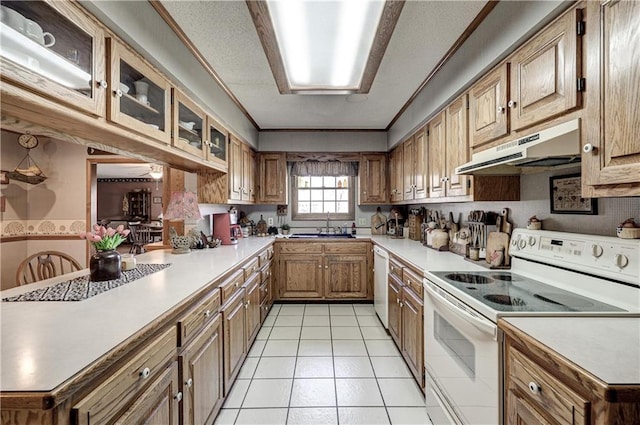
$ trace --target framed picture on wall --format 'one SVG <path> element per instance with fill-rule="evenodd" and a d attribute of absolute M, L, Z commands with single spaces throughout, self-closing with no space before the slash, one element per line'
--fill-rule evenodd
<path fill-rule="evenodd" d="M 161 204 L 162 202 L 162 197 L 158 196 L 158 197 L 153 196 L 155 197 L 152 197 L 152 200 L 153 204 Z"/>
<path fill-rule="evenodd" d="M 550 176 L 550 212 L 553 214 L 576 214 L 597 215 L 597 198 L 585 198 L 581 196 L 581 174 L 570 174 L 572 175 L 554 176 Z"/>
<path fill-rule="evenodd" d="M 0 184 L 9 184 L 9 172 L 5 170 L 0 170 Z"/>

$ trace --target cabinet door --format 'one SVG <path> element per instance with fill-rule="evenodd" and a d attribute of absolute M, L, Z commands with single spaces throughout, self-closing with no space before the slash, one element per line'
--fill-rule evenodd
<path fill-rule="evenodd" d="M 467 182 L 470 177 L 456 174 L 455 168 L 469 161 L 468 123 L 467 118 L 467 98 L 465 94 L 450 104 L 446 111 L 446 137 L 447 141 L 446 146 L 446 196 L 460 196 L 468 194 L 468 187 Z"/>
<path fill-rule="evenodd" d="M 429 157 L 430 193 L 430 197 L 442 197 L 446 196 L 446 152 L 447 148 L 446 143 L 445 113 L 444 111 L 439 114 L 428 124 L 429 132 L 429 142 L 428 153 Z"/>
<path fill-rule="evenodd" d="M 391 177 L 390 187 L 391 191 L 391 202 L 398 202 L 403 200 L 403 150 L 401 145 L 392 151 L 390 155 Z"/>
<path fill-rule="evenodd" d="M 255 157 L 252 149 L 247 144 L 242 144 L 242 173 L 241 200 L 248 201 L 253 201 L 255 196 L 254 184 L 255 162 Z"/>
<path fill-rule="evenodd" d="M 254 274 L 252 278 L 245 284 L 246 299 L 245 303 L 246 317 L 246 321 L 247 351 L 253 342 L 260 328 L 260 274 Z"/>
<path fill-rule="evenodd" d="M 286 157 L 286 153 L 259 153 L 259 185 L 260 203 L 279 204 L 287 204 L 287 182 Z"/>
<path fill-rule="evenodd" d="M 206 121 L 207 125 L 207 129 L 205 132 L 205 148 L 207 161 L 227 165 L 227 132 L 222 125 L 221 125 L 211 117 L 208 115 Z"/>
<path fill-rule="evenodd" d="M 414 176 L 415 168 L 414 145 L 414 140 L 412 136 L 402 144 L 403 158 L 403 200 L 414 200 Z"/>
<path fill-rule="evenodd" d="M 222 317 L 219 313 L 196 339 L 185 348 L 179 358 L 181 370 L 181 380 L 183 387 L 183 425 L 209 424 L 213 423 L 217 412 L 221 406 L 223 399 L 223 368 Z"/>
<path fill-rule="evenodd" d="M 521 398 L 516 395 L 513 390 L 509 390 L 508 392 L 507 413 L 506 411 L 507 419 L 506 423 L 509 425 L 556 425 L 558 424 L 547 421 L 541 414 L 537 412 L 535 408 L 528 403 L 526 399 Z"/>
<path fill-rule="evenodd" d="M 425 125 L 414 137 L 414 200 L 426 199 L 429 193 L 428 180 L 428 155 L 427 132 L 427 128 Z"/>
<path fill-rule="evenodd" d="M 105 78 L 106 68 L 105 60 L 106 56 L 104 34 L 99 24 L 92 19 L 78 6 L 70 2 L 21 1 L 3 1 L 2 6 L 12 10 L 31 20 L 38 22 L 43 31 L 55 36 L 55 42 L 47 47 L 26 36 L 22 32 L 7 24 L 4 18 L 1 24 L 2 44 L 0 59 L 0 66 L 3 82 L 8 81 L 26 87 L 40 94 L 93 115 L 102 117 L 105 113 L 105 95 L 108 85 Z M 48 35 L 44 40 L 48 45 L 53 41 Z"/>
<path fill-rule="evenodd" d="M 280 298 L 322 298 L 322 256 L 311 254 L 287 254 L 280 259 L 280 269 L 278 281 Z"/>
<path fill-rule="evenodd" d="M 506 63 L 488 74 L 473 86 L 469 92 L 470 128 L 470 132 L 471 146 L 475 148 L 507 134 L 509 130 L 508 121 L 508 115 L 509 111 L 507 107 L 508 97 L 508 86 L 509 64 Z"/>
<path fill-rule="evenodd" d="M 173 118 L 172 145 L 173 147 L 189 153 L 201 158 L 206 158 L 204 141 L 206 137 L 206 114 L 197 105 L 176 89 L 173 89 Z"/>
<path fill-rule="evenodd" d="M 351 255 L 326 255 L 325 260 L 324 281 L 325 291 L 324 293 L 326 298 L 366 298 L 368 285 L 367 254 L 353 254 Z"/>
<path fill-rule="evenodd" d="M 243 170 L 243 143 L 238 139 L 232 136 L 231 136 L 229 141 L 230 149 L 230 161 L 228 175 L 229 197 L 230 200 L 242 200 Z"/>
<path fill-rule="evenodd" d="M 600 93 L 600 97 L 590 96 L 590 110 L 594 111 L 585 122 L 587 131 L 582 134 L 586 142 L 595 148 L 588 153 L 583 153 L 582 180 L 589 185 L 608 185 L 640 182 L 640 139 L 637 132 L 640 127 L 640 69 L 640 52 L 637 47 L 640 43 L 640 3 L 633 1 L 602 1 L 598 8 L 598 2 L 587 2 L 589 22 L 601 27 L 587 32 L 589 50 L 587 58 L 600 58 L 600 63 L 590 60 L 587 70 L 600 69 L 602 73 L 594 73 L 595 78 L 593 92 Z M 614 186 L 604 196 L 639 194 L 639 189 L 618 187 L 617 191 Z M 596 52 L 594 46 L 602 50 Z"/>
<path fill-rule="evenodd" d="M 397 346 L 400 348 L 402 343 L 400 338 L 401 332 L 401 325 L 400 306 L 402 285 L 397 278 L 390 274 L 388 276 L 388 329 Z"/>
<path fill-rule="evenodd" d="M 179 425 L 179 404 L 182 399 L 183 395 L 179 389 L 178 376 L 178 367 L 175 361 L 171 366 L 166 369 L 136 400 L 133 405 L 118 418 L 114 423 L 118 425 L 131 424 L 154 424 Z"/>
<path fill-rule="evenodd" d="M 224 382 L 225 396 L 228 395 L 230 389 L 239 371 L 246 356 L 246 339 L 245 334 L 246 330 L 245 317 L 244 289 L 240 289 L 232 299 L 224 305 L 222 309 L 224 344 Z"/>
<path fill-rule="evenodd" d="M 402 297 L 400 305 L 402 326 L 401 326 L 402 354 L 415 378 L 422 388 L 424 386 L 424 378 L 423 374 L 424 366 L 424 357 L 423 352 L 424 342 L 423 301 L 418 297 L 408 287 L 402 287 Z"/>
<path fill-rule="evenodd" d="M 359 196 L 359 205 L 388 203 L 387 184 L 387 156 L 383 153 L 379 154 L 363 154 L 360 161 L 359 180 L 359 185 L 360 189 Z"/>
<path fill-rule="evenodd" d="M 171 143 L 171 90 L 169 81 L 134 52 L 127 47 L 113 39 L 107 38 L 107 45 L 109 56 L 108 73 L 110 77 L 110 93 L 107 99 L 107 112 L 108 119 L 127 128 L 149 136 L 167 145 Z"/>
<path fill-rule="evenodd" d="M 576 31 L 577 13 L 581 14 L 581 8 L 567 13 L 520 48 L 511 59 L 510 78 L 510 98 L 509 102 L 511 131 L 517 131 L 573 109 L 581 103 L 577 88 L 577 79 L 580 75 L 578 56 L 580 52 Z"/>

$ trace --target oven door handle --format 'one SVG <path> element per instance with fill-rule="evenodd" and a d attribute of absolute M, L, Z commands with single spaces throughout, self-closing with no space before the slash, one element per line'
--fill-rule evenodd
<path fill-rule="evenodd" d="M 495 340 L 497 340 L 497 326 L 489 321 L 472 315 L 461 309 L 431 288 L 429 284 L 422 285 L 435 302 L 437 302 L 443 308 L 453 313 L 460 318 L 468 322 L 481 331 L 491 336 Z"/>

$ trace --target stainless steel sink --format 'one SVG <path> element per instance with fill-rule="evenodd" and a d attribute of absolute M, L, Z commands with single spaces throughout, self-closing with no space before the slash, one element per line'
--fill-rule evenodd
<path fill-rule="evenodd" d="M 347 234 L 319 233 L 295 233 L 291 235 L 290 234 L 289 238 L 297 239 L 310 238 L 333 238 L 346 239 L 355 238 L 355 236 L 351 234 Z"/>

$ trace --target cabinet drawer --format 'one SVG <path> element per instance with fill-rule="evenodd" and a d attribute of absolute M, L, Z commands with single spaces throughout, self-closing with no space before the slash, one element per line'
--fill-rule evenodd
<path fill-rule="evenodd" d="M 269 261 L 273 258 L 274 251 L 272 246 L 271 246 L 267 248 L 267 249 L 260 253 L 258 257 L 259 261 L 259 266 L 262 267 Z"/>
<path fill-rule="evenodd" d="M 394 276 L 401 281 L 402 281 L 403 271 L 403 265 L 394 259 L 395 258 L 390 257 L 389 260 L 389 274 Z"/>
<path fill-rule="evenodd" d="M 182 317 L 178 322 L 178 347 L 182 347 L 206 325 L 216 314 L 220 306 L 220 290 L 216 287 L 213 291 L 206 295 L 204 299 Z"/>
<path fill-rule="evenodd" d="M 251 278 L 252 275 L 258 273 L 259 271 L 259 259 L 260 258 L 256 257 L 246 262 L 242 267 L 244 271 L 244 279 L 245 281 Z"/>
<path fill-rule="evenodd" d="M 293 242 L 283 243 L 279 243 L 279 252 L 284 254 L 288 253 L 301 254 L 306 254 L 310 253 L 321 254 L 323 249 L 323 243 L 305 242 L 307 241 L 299 243 Z"/>
<path fill-rule="evenodd" d="M 221 303 L 227 302 L 239 288 L 243 286 L 244 280 L 244 273 L 243 268 L 235 272 L 219 286 L 221 291 Z"/>
<path fill-rule="evenodd" d="M 75 419 L 75 424 L 82 425 L 105 423 L 110 422 L 116 414 L 133 401 L 149 382 L 155 379 L 169 359 L 176 355 L 176 327 L 172 326 L 171 328 L 151 342 L 141 351 L 116 372 L 109 374 L 108 378 L 72 408 L 72 414 Z"/>
<path fill-rule="evenodd" d="M 589 402 L 548 373 L 540 366 L 536 364 L 525 355 L 516 349 L 510 346 L 508 350 L 510 360 L 508 374 L 511 388 L 517 388 L 522 395 L 540 412 L 546 412 L 560 424 L 565 425 L 584 424 L 588 413 Z"/>
<path fill-rule="evenodd" d="M 325 243 L 325 247 L 324 252 L 327 254 L 366 254 L 370 248 L 370 244 L 367 242 L 338 242 L 336 243 Z"/>
<path fill-rule="evenodd" d="M 261 275 L 260 282 L 263 282 L 271 276 L 271 265 L 272 263 L 270 261 L 266 263 L 261 267 L 260 272 Z"/>
<path fill-rule="evenodd" d="M 402 280 L 404 285 L 412 289 L 413 292 L 422 300 L 422 278 L 420 275 L 416 274 L 415 270 L 404 267 L 402 275 Z"/>

